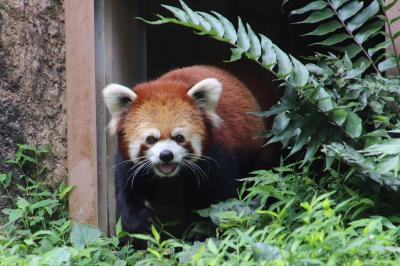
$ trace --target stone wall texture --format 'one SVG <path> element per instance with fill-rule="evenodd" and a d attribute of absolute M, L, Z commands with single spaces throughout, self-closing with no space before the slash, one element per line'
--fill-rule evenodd
<path fill-rule="evenodd" d="M 25 143 L 49 147 L 51 151 L 45 162 L 49 170 L 48 174 L 52 181 L 60 181 L 66 177 L 66 164 L 67 144 L 66 140 L 65 57 L 64 17 L 63 0 L 0 0 L 0 173 L 9 170 L 4 161 L 12 157 L 15 152 L 18 143 Z"/>

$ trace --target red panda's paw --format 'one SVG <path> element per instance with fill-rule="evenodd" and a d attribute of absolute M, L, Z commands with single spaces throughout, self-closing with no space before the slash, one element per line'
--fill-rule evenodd
<path fill-rule="evenodd" d="M 128 213 L 123 213 L 121 214 L 123 230 L 129 233 L 149 233 L 150 231 L 151 225 L 153 222 L 153 214 L 151 209 L 144 207 L 143 208 L 138 210 L 132 211 L 132 210 Z"/>

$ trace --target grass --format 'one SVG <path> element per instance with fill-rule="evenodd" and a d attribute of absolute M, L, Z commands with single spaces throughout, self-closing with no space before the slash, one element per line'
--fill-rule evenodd
<path fill-rule="evenodd" d="M 14 183 L 18 183 L 19 196 L 3 194 L 3 198 L 11 198 L 13 204 L 10 208 L 2 210 L 4 218 L 0 223 L 0 265 L 216 265 L 399 265 L 400 241 L 399 217 L 372 216 L 368 214 L 376 207 L 374 201 L 366 197 L 362 196 L 333 171 L 329 175 L 316 180 L 311 171 L 305 169 L 300 173 L 295 171 L 293 166 L 283 166 L 270 171 L 262 170 L 252 173 L 250 177 L 243 180 L 243 186 L 238 199 L 232 199 L 212 206 L 208 209 L 199 211 L 200 216 L 208 217 L 217 227 L 214 236 L 204 236 L 204 226 L 196 223 L 190 232 L 191 237 L 201 237 L 204 241 L 190 241 L 182 239 L 168 238 L 162 231 L 153 226 L 151 235 L 131 235 L 148 242 L 148 249 L 141 251 L 135 250 L 129 245 L 121 246 L 118 237 L 126 236 L 118 222 L 116 230 L 117 237 L 106 237 L 99 230 L 88 225 L 73 223 L 69 218 L 67 211 L 67 195 L 72 188 L 63 184 L 56 188 L 47 185 L 41 177 L 45 171 L 41 166 L 40 159 L 48 151 L 28 145 L 20 145 L 15 158 L 9 162 L 25 173 L 18 177 L 7 174 L 0 175 L 0 185 L 6 190 Z"/>

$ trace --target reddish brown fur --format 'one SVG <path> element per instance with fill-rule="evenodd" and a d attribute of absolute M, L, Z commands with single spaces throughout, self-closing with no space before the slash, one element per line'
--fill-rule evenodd
<path fill-rule="evenodd" d="M 258 105 L 253 96 L 244 84 L 228 73 L 217 68 L 206 66 L 194 66 L 185 68 L 174 70 L 153 81 L 137 85 L 134 90 L 138 97 L 131 108 L 120 121 L 118 129 L 120 136 L 121 151 L 127 155 L 127 141 L 134 139 L 139 126 L 150 121 L 161 131 L 161 138 L 168 138 L 172 127 L 189 126 L 204 139 L 207 130 L 204 121 L 204 116 L 199 110 L 192 99 L 186 95 L 188 90 L 199 81 L 208 78 L 217 78 L 222 84 L 222 92 L 216 111 L 223 121 L 221 127 L 212 129 L 212 135 L 215 141 L 232 151 L 239 149 L 251 151 L 261 148 L 261 139 L 254 139 L 264 128 L 262 119 L 249 115 L 248 112 L 260 111 Z"/>

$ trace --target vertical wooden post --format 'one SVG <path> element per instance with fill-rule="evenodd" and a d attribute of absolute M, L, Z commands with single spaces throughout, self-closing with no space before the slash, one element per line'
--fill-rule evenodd
<path fill-rule="evenodd" d="M 98 185 L 97 178 L 98 174 L 97 159 L 96 95 L 95 78 L 95 56 L 94 5 L 93 1 L 69 0 L 64 1 L 65 15 L 65 24 L 66 46 L 67 110 L 68 125 L 67 128 L 68 150 L 68 183 L 76 186 L 70 195 L 69 206 L 70 213 L 73 220 L 98 226 L 98 205 L 97 198 Z"/>
<path fill-rule="evenodd" d="M 65 0 L 66 62 L 67 73 L 68 161 L 68 183 L 76 186 L 70 196 L 69 208 L 72 219 L 79 222 L 93 224 L 105 232 L 113 235 L 116 219 L 113 165 L 115 146 L 115 139 L 107 134 L 107 122 L 109 118 L 102 99 L 102 89 L 109 83 L 114 82 L 123 84 L 131 87 L 136 82 L 144 80 L 146 73 L 145 32 L 144 25 L 135 21 L 134 17 L 139 15 L 139 1 L 127 0 L 99 0 L 93 1 Z"/>

